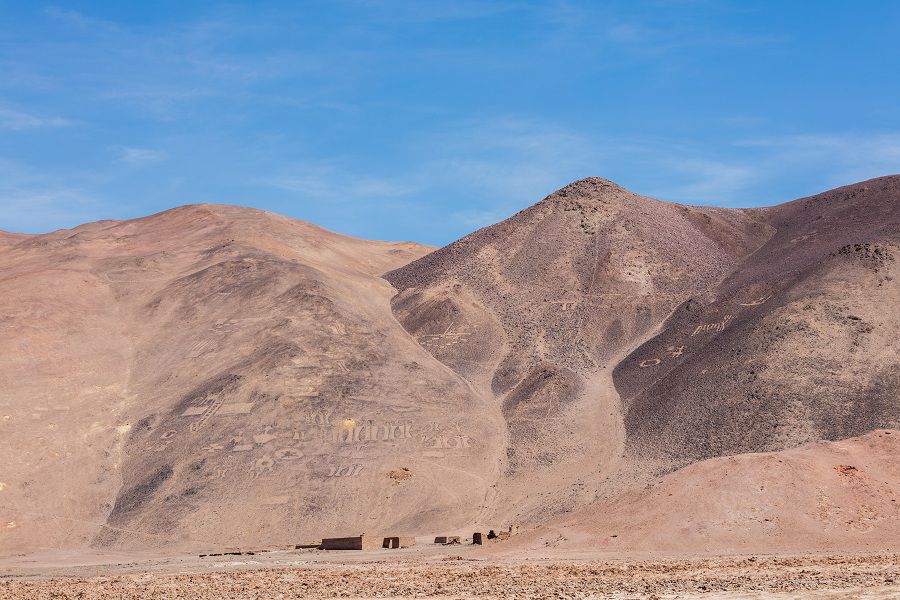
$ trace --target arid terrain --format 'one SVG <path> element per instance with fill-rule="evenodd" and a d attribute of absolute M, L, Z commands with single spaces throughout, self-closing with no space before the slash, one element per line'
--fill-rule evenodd
<path fill-rule="evenodd" d="M 187 549 L 254 544 L 282 544 L 375 529 L 467 524 L 482 512 L 495 469 L 492 417 L 464 380 L 430 357 L 392 318 L 389 302 L 394 290 L 377 275 L 428 251 L 419 245 L 360 241 L 332 234 L 308 224 L 253 210 L 221 206 L 183 207 L 137 221 L 91 224 L 75 230 L 27 238 L 3 253 L 3 357 L 0 405 L 3 433 L 2 553 L 74 546 Z"/>
<path fill-rule="evenodd" d="M 599 177 L 577 181 L 511 217 L 441 248 L 355 239 L 265 211 L 222 205 L 188 205 L 131 221 L 101 221 L 43 235 L 0 235 L 0 597 L 407 597 L 720 597 L 725 598 L 898 597 L 900 586 L 900 176 L 889 176 L 757 210 L 686 206 L 642 197 Z M 420 536 L 415 549 L 345 555 L 293 548 L 329 537 L 362 533 Z M 516 535 L 475 548 L 433 546 L 428 539 L 512 527 Z M 229 549 L 273 550 L 233 559 L 198 556 Z"/>
<path fill-rule="evenodd" d="M 331 556 L 315 560 L 284 554 L 260 555 L 216 562 L 193 559 L 160 559 L 144 563 L 106 567 L 88 566 L 55 570 L 53 579 L 28 575 L 0 579 L 0 599 L 28 599 L 134 600 L 150 598 L 244 599 L 327 598 L 403 598 L 422 597 L 443 599 L 486 598 L 513 599 L 608 598 L 788 600 L 793 598 L 892 600 L 896 598 L 900 556 L 884 554 L 829 556 L 753 556 L 673 559 L 659 558 L 567 561 L 531 559 L 484 560 L 462 550 L 438 556 L 403 551 L 392 559 L 369 552 L 350 560 Z"/>

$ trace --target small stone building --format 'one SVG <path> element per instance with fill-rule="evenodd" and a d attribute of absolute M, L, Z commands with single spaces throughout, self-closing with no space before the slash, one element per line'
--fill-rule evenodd
<path fill-rule="evenodd" d="M 407 548 L 415 545 L 416 543 L 415 537 L 409 536 L 390 536 L 383 538 L 383 548 L 395 549 L 400 548 Z"/>
<path fill-rule="evenodd" d="M 460 536 L 438 536 L 434 538 L 434 543 L 443 545 L 454 544 L 458 544 L 462 541 Z"/>
<path fill-rule="evenodd" d="M 383 547 L 383 538 L 370 536 L 362 534 L 358 536 L 335 538 L 324 538 L 319 548 L 323 550 L 358 550 L 377 549 Z"/>
<path fill-rule="evenodd" d="M 320 544 L 319 548 L 323 550 L 365 550 L 385 548 L 390 549 L 407 548 L 415 545 L 416 541 L 414 536 L 373 536 L 362 534 L 358 536 L 335 538 L 324 538 Z"/>

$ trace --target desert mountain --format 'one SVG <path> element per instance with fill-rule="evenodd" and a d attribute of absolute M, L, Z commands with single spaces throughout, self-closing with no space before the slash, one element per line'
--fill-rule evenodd
<path fill-rule="evenodd" d="M 378 275 L 429 251 L 420 245 L 370 242 L 334 234 L 306 223 L 251 209 L 206 205 L 184 207 L 133 221 L 92 223 L 72 230 L 16 239 L 0 251 L 0 348 L 0 426 L 4 442 L 0 447 L 0 542 L 4 552 L 92 544 L 104 547 L 173 548 L 295 543 L 322 535 L 439 525 L 461 526 L 476 519 L 491 489 L 500 413 L 482 401 L 463 379 L 430 356 L 394 321 L 388 302 L 395 291 Z"/>
<path fill-rule="evenodd" d="M 456 332 L 460 343 L 432 349 L 434 355 L 470 380 L 484 396 L 493 396 L 503 412 L 508 438 L 496 517 L 539 524 L 550 515 L 614 494 L 704 458 L 790 448 L 816 440 L 834 440 L 860 435 L 879 427 L 900 428 L 900 356 L 897 339 L 900 328 L 900 266 L 900 177 L 884 177 L 767 209 L 732 209 L 683 206 L 640 197 L 602 179 L 582 179 L 509 219 L 479 231 L 385 276 L 400 292 L 393 302 L 396 316 L 413 335 L 426 339 L 446 329 Z"/>
<path fill-rule="evenodd" d="M 900 428 L 900 263 L 900 177 L 886 177 L 758 211 L 775 233 L 715 289 L 710 301 L 688 301 L 666 322 L 662 333 L 639 348 L 615 370 L 615 382 L 627 405 L 626 426 L 633 455 L 658 457 L 664 464 L 679 466 L 698 459 L 739 453 L 779 450 L 818 440 L 835 440 L 856 436 L 880 427 Z"/>
<path fill-rule="evenodd" d="M 689 207 L 638 196 L 602 178 L 577 181 L 524 211 L 442 248 L 354 239 L 264 211 L 217 205 L 187 206 L 131 221 L 103 221 L 45 235 L 0 234 L 0 553 L 83 546 L 160 549 L 291 544 L 320 537 L 365 532 L 437 533 L 513 523 L 538 529 L 527 539 L 543 545 L 565 530 L 569 541 L 601 536 L 633 517 L 651 525 L 670 497 L 646 490 L 663 489 L 689 509 L 690 490 L 743 470 L 729 489 L 751 488 L 785 460 L 809 489 L 872 509 L 873 519 L 898 519 L 881 505 L 900 479 L 889 467 L 896 453 L 889 430 L 900 428 L 900 282 L 900 177 L 885 177 L 762 210 Z M 840 454 L 827 440 L 848 444 L 847 472 L 826 468 Z M 842 496 L 833 490 L 851 477 L 869 482 Z M 782 523 L 784 532 L 805 531 L 808 522 Z M 609 524 L 596 517 L 610 510 L 617 516 Z"/>

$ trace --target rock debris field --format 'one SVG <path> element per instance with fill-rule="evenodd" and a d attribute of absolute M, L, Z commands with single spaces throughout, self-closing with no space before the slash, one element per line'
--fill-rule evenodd
<path fill-rule="evenodd" d="M 34 580 L 0 576 L 0 599 L 163 599 L 186 598 L 202 599 L 373 598 L 692 598 L 860 598 L 884 599 L 900 597 L 900 554 L 846 556 L 751 557 L 667 560 L 569 561 L 489 561 L 450 556 L 434 561 L 376 561 L 353 564 L 302 565 L 285 568 L 260 568 L 260 564 L 247 563 L 209 572 L 153 573 L 130 573 L 93 577 L 71 576 Z"/>

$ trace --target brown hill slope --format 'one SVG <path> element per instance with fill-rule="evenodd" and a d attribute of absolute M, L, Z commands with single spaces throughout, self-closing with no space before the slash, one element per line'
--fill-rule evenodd
<path fill-rule="evenodd" d="M 720 285 L 711 302 L 687 302 L 666 323 L 663 331 L 618 365 L 614 381 L 625 402 L 630 454 L 660 459 L 664 471 L 706 457 L 782 449 L 821 439 L 833 440 L 859 435 L 879 427 L 900 427 L 900 291 L 900 177 L 877 179 L 758 211 L 777 232 Z"/>
<path fill-rule="evenodd" d="M 551 513 L 566 510 L 593 499 L 606 479 L 615 471 L 625 440 L 619 399 L 611 383 L 612 368 L 638 344 L 653 334 L 673 309 L 692 297 L 705 296 L 771 235 L 772 229 L 752 211 L 687 207 L 640 197 L 603 179 L 586 179 L 563 188 L 532 207 L 386 275 L 400 292 L 393 303 L 398 318 L 434 355 L 466 377 L 486 396 L 494 396 L 503 411 L 509 436 L 496 518 L 539 523 Z M 444 331 L 455 332 L 454 344 L 433 345 L 429 342 Z"/>
<path fill-rule="evenodd" d="M 507 555 L 543 555 L 585 558 L 606 554 L 619 558 L 627 552 L 672 554 L 693 553 L 724 555 L 752 553 L 770 554 L 815 552 L 896 552 L 900 546 L 900 478 L 897 473 L 897 458 L 900 453 L 900 431 L 879 431 L 837 442 L 819 442 L 779 452 L 718 457 L 695 463 L 648 485 L 587 507 L 503 544 L 484 549 L 489 553 Z"/>
<path fill-rule="evenodd" d="M 206 205 L 184 207 L 133 221 L 92 223 L 72 230 L 23 238 L 0 250 L 0 436 L 0 553 L 84 544 L 175 549 L 197 542 L 216 546 L 293 543 L 323 535 L 382 530 L 414 531 L 439 517 L 441 524 L 460 526 L 475 519 L 494 480 L 492 435 L 500 412 L 486 406 L 463 380 L 422 350 L 391 317 L 389 300 L 395 291 L 377 275 L 428 251 L 419 245 L 370 242 L 337 235 L 305 223 L 256 210 Z"/>
<path fill-rule="evenodd" d="M 900 326 L 898 274 L 894 258 L 900 237 L 900 177 L 885 177 L 768 209 L 740 210 L 681 206 L 639 197 L 603 179 L 587 179 L 566 187 L 531 208 L 386 275 L 401 292 L 394 301 L 395 314 L 413 335 L 426 340 L 449 325 L 470 337 L 433 353 L 501 405 L 510 432 L 497 517 L 540 523 L 551 512 L 561 512 L 706 457 L 795 447 L 808 441 L 855 436 L 878 427 L 898 427 L 900 374 L 896 341 Z"/>

